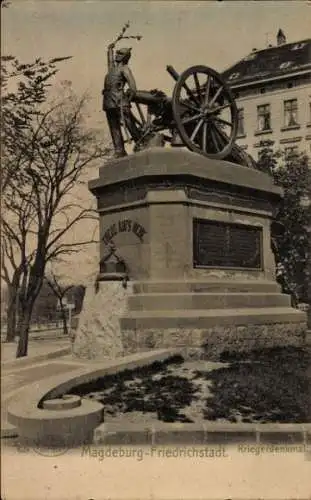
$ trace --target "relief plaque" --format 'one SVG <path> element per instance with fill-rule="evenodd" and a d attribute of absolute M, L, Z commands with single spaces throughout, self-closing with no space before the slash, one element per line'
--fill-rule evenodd
<path fill-rule="evenodd" d="M 262 269 L 262 228 L 258 227 L 241 224 L 220 222 L 203 219 L 193 219 L 193 263 L 194 267 L 218 267 L 223 268 Z"/>

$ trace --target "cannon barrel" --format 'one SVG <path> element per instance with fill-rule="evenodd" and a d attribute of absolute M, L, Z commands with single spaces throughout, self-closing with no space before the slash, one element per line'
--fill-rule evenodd
<path fill-rule="evenodd" d="M 174 68 L 173 66 L 169 65 L 168 66 L 167 64 L 166 69 L 168 72 L 172 77 L 175 81 L 178 81 L 180 75 L 177 72 Z"/>

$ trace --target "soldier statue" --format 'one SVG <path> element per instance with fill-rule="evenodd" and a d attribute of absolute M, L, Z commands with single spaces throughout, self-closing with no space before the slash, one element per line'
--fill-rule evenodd
<path fill-rule="evenodd" d="M 215 158 L 224 158 L 229 161 L 252 168 L 258 168 L 256 161 L 234 142 L 236 133 L 237 119 L 233 99 L 229 91 L 219 75 L 208 67 L 196 66 L 189 68 L 182 75 L 178 74 L 172 66 L 167 66 L 167 70 L 176 83 L 172 98 L 167 97 L 165 93 L 157 89 L 148 91 L 142 90 L 137 90 L 134 77 L 128 65 L 131 55 L 131 48 L 121 48 L 114 51 L 116 43 L 124 39 L 130 39 L 141 40 L 141 35 L 129 36 L 125 35 L 130 23 L 126 23 L 115 41 L 108 46 L 107 56 L 108 60 L 108 69 L 105 79 L 103 92 L 103 110 L 105 111 L 114 148 L 116 158 L 126 156 L 124 133 L 127 141 L 134 142 L 133 152 L 137 152 L 149 147 L 164 146 L 168 141 L 172 146 L 187 147 L 191 150 Z M 231 109 L 231 121 L 222 118 L 220 113 L 223 108 Z M 198 132 L 203 123 L 205 128 L 203 139 L 199 139 Z M 140 105 L 146 106 L 148 117 L 144 118 Z M 205 81 L 204 87 L 199 81 L 198 74 L 204 75 Z M 224 125 L 228 125 L 230 130 L 224 129 Z M 188 83 L 191 77 L 190 88 Z M 182 98 L 181 88 L 184 92 Z"/>
<path fill-rule="evenodd" d="M 105 79 L 103 92 L 103 110 L 105 111 L 115 151 L 115 158 L 126 156 L 123 137 L 122 133 L 121 124 L 127 124 L 131 130 L 131 134 L 135 137 L 137 131 L 133 125 L 132 120 L 129 124 L 129 118 L 130 102 L 136 91 L 136 84 L 132 73 L 128 65 L 131 55 L 131 48 L 120 48 L 114 53 L 115 42 L 108 46 L 108 71 Z M 129 87 L 125 93 L 125 86 Z"/>

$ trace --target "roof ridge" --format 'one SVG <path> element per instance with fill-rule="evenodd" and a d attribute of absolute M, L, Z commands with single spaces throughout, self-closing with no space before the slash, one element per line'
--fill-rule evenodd
<path fill-rule="evenodd" d="M 310 66 L 310 56 L 311 38 L 307 38 L 302 40 L 273 46 L 258 50 L 254 50 L 225 69 L 222 73 L 224 77 L 229 79 L 232 84 L 247 79 L 262 79 L 263 75 L 267 76 L 287 73 L 295 72 L 306 68 Z"/>
<path fill-rule="evenodd" d="M 271 47 L 267 47 L 262 49 L 256 49 L 251 51 L 248 55 L 259 52 L 262 52 L 267 50 L 281 48 L 285 46 L 292 45 L 300 44 L 302 43 L 311 42 L 311 38 L 306 38 L 308 39 L 298 40 L 298 41 L 282 43 L 281 45 L 272 45 Z M 245 57 L 247 57 L 246 55 Z"/>

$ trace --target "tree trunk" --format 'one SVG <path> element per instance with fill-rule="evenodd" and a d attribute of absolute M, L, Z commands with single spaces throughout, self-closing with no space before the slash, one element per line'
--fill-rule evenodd
<path fill-rule="evenodd" d="M 7 327 L 6 342 L 13 342 L 15 341 L 16 331 L 17 311 L 17 305 L 16 300 L 11 300 L 9 306 L 8 305 L 7 316 Z"/>
<path fill-rule="evenodd" d="M 66 311 L 63 306 L 64 305 L 60 304 L 61 309 L 61 313 L 63 325 L 63 334 L 68 336 L 68 331 L 67 320 Z"/>
<path fill-rule="evenodd" d="M 8 299 L 7 320 L 7 327 L 6 342 L 14 342 L 16 336 L 17 316 L 18 310 L 17 312 L 18 306 L 18 286 L 11 284 L 8 288 L 8 295 L 9 295 Z"/>
<path fill-rule="evenodd" d="M 23 357 L 27 356 L 28 352 L 28 343 L 30 324 L 33 305 L 29 305 L 26 309 L 21 308 L 20 315 L 18 320 L 19 340 L 16 354 L 16 358 Z"/>
<path fill-rule="evenodd" d="M 20 289 L 19 312 L 18 325 L 17 325 L 19 336 L 19 340 L 16 355 L 17 358 L 27 356 L 28 352 L 28 342 L 30 326 L 34 305 L 41 288 L 44 274 L 44 268 L 43 270 L 33 267 L 29 277 L 28 285 L 25 278 L 23 281 Z"/>
<path fill-rule="evenodd" d="M 308 248 L 307 259 L 306 263 L 305 274 L 307 278 L 307 301 L 308 305 L 307 314 L 307 327 L 311 332 L 311 208 L 310 206 L 309 224 L 307 232 L 308 238 Z"/>

